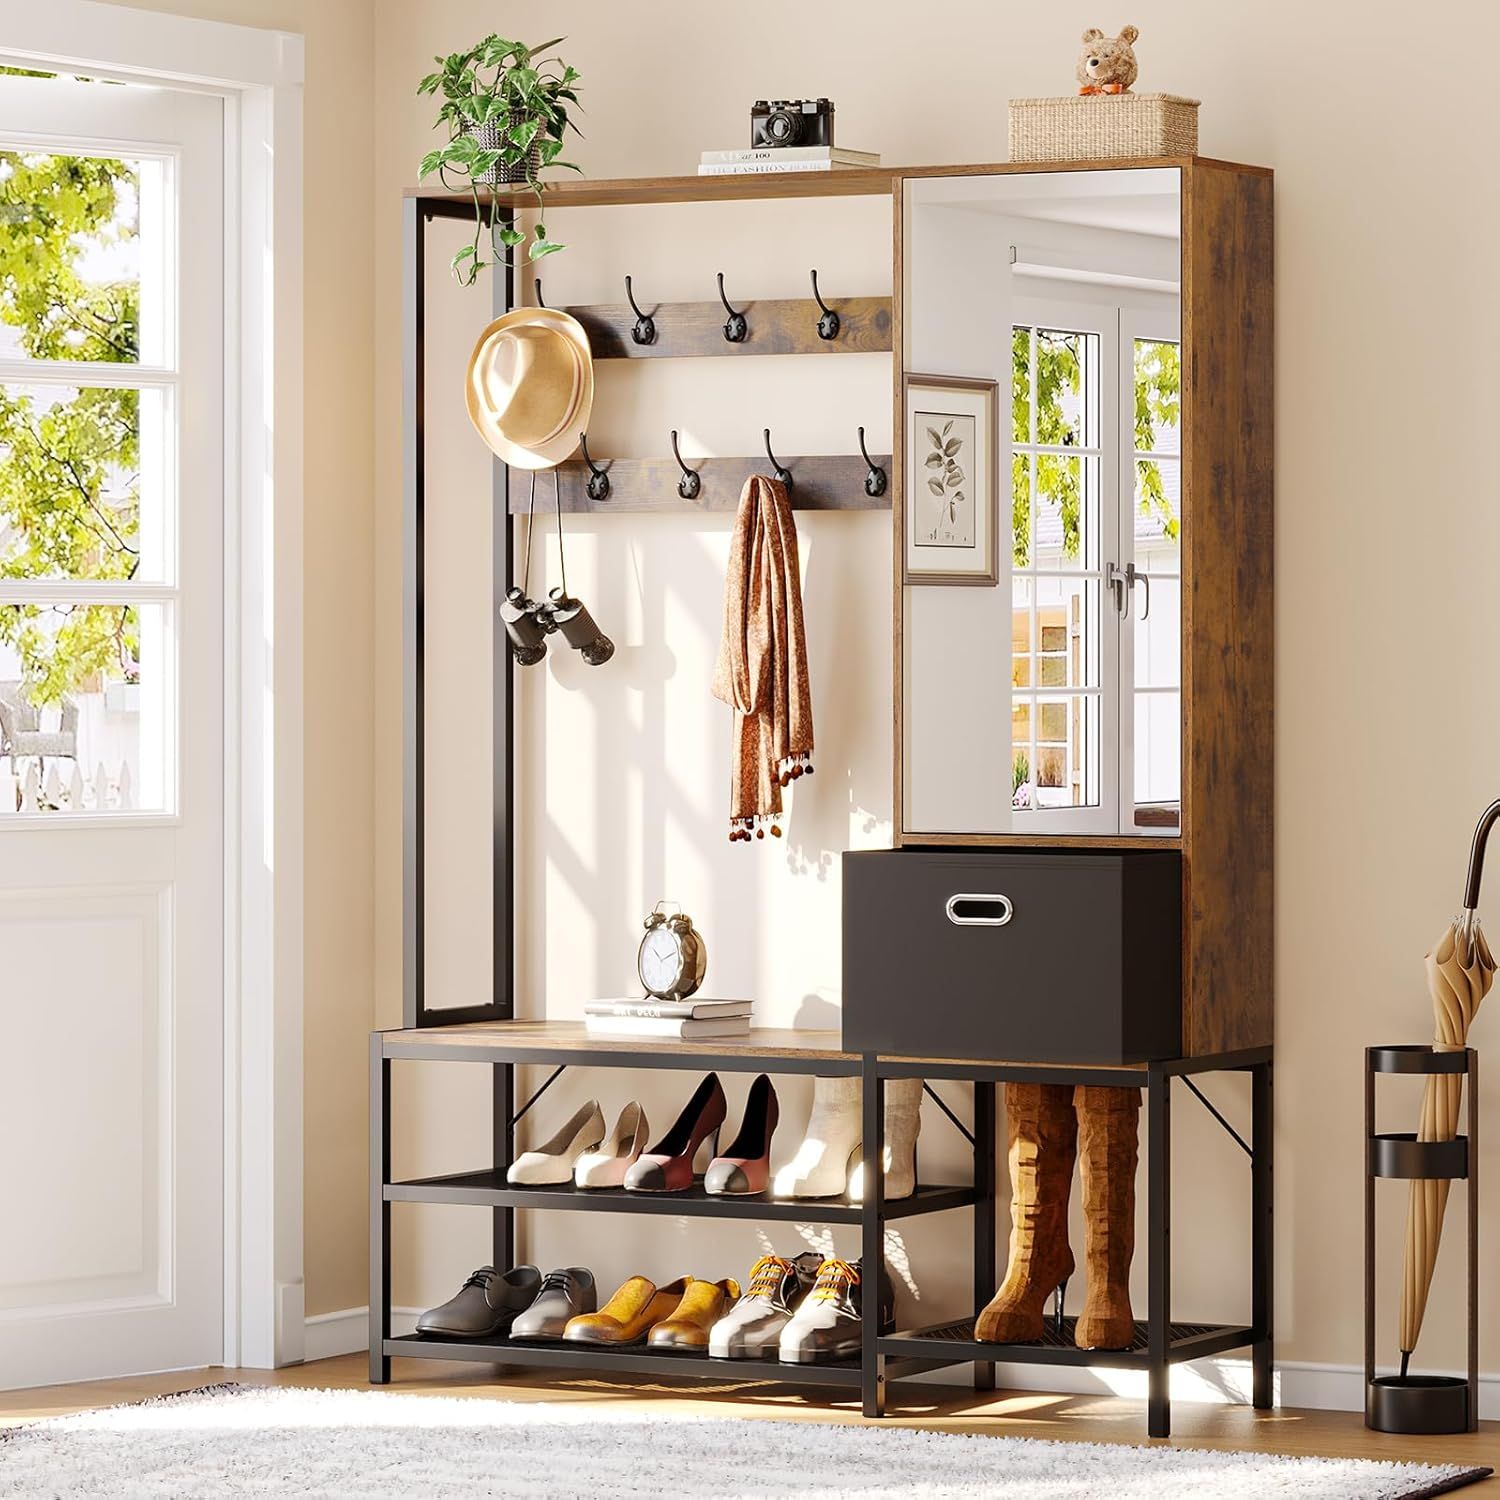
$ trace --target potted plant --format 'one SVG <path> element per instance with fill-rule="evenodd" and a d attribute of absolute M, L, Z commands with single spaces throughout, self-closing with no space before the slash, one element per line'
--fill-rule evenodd
<path fill-rule="evenodd" d="M 526 239 L 526 232 L 500 213 L 497 188 L 524 183 L 542 204 L 541 170 L 552 165 L 580 170 L 575 164 L 558 160 L 567 128 L 578 129 L 569 118 L 568 105 L 577 105 L 576 85 L 580 75 L 557 56 L 543 56 L 566 39 L 562 37 L 533 48 L 492 34 L 463 52 L 435 59 L 440 69 L 421 80 L 419 95 L 440 95 L 443 101 L 434 127 L 448 126 L 448 144 L 425 155 L 419 172 L 422 179 L 437 171 L 445 185 L 453 186 L 452 178 L 467 179 L 475 203 L 475 239 L 453 257 L 452 268 L 461 285 L 472 285 L 481 269 L 493 262 L 480 258 L 486 206 L 481 195 L 488 193 L 490 244 L 495 262 L 508 262 L 509 252 Z M 549 238 L 544 221 L 538 219 L 527 255 L 533 261 L 565 247 Z"/>

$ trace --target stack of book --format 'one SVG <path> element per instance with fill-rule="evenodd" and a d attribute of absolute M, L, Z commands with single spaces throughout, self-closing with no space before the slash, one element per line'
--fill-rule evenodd
<path fill-rule="evenodd" d="M 645 998 L 598 1000 L 585 1004 L 586 1031 L 590 1034 L 660 1038 L 736 1037 L 749 1034 L 751 1001 L 689 998 L 681 1001 L 664 1001 L 649 996 Z"/>
<path fill-rule="evenodd" d="M 879 154 L 831 146 L 754 147 L 703 151 L 698 170 L 698 175 L 729 175 L 759 173 L 825 171 L 841 168 L 862 168 L 879 166 Z"/>

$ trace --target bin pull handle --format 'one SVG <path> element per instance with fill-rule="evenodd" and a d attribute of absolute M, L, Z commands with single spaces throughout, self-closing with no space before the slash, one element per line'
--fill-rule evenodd
<path fill-rule="evenodd" d="M 956 926 L 1003 926 L 1011 922 L 1013 906 L 1009 898 L 1002 894 L 974 893 L 957 893 L 948 898 L 945 909 L 948 920 Z"/>

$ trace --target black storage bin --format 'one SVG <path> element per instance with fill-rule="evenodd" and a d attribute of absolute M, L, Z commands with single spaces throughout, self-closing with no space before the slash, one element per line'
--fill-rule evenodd
<path fill-rule="evenodd" d="M 904 849 L 843 854 L 843 1045 L 847 1050 L 913 1057 L 1077 1063 L 1129 1063 L 1179 1055 L 1181 1034 L 1181 869 L 1178 851 L 1073 851 L 1014 849 L 939 851 Z"/>

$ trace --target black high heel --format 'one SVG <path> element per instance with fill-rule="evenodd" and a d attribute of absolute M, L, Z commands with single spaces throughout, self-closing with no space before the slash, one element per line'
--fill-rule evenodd
<path fill-rule="evenodd" d="M 1062 1335 L 1064 1326 L 1064 1303 L 1068 1278 L 1064 1278 L 1055 1291 L 1054 1312 L 1054 1330 L 1059 1339 Z"/>

